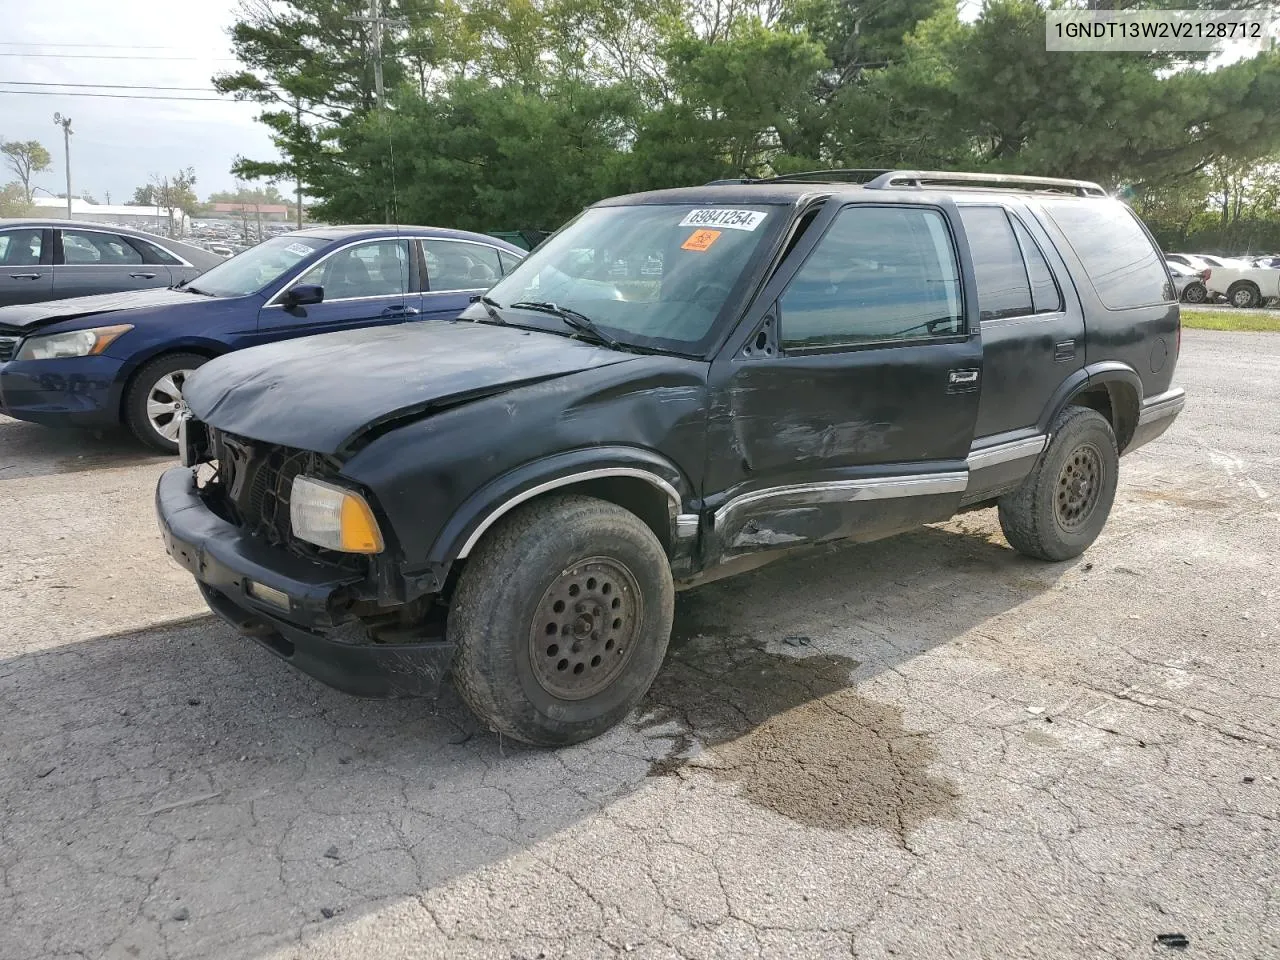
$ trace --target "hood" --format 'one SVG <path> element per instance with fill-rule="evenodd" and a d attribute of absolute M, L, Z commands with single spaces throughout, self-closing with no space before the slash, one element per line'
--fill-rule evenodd
<path fill-rule="evenodd" d="M 361 436 L 397 420 L 419 416 L 427 411 L 589 369 L 634 360 L 635 356 L 550 333 L 475 323 L 431 320 L 321 335 L 251 348 L 219 357 L 200 368 L 184 385 L 184 398 L 195 417 L 221 430 L 252 439 L 328 454 L 348 451 Z"/>
<path fill-rule="evenodd" d="M 0 327 L 34 329 L 58 322 L 119 312 L 119 311 L 193 304 L 197 302 L 206 302 L 210 298 L 167 288 L 152 288 L 147 289 L 0 307 Z"/>

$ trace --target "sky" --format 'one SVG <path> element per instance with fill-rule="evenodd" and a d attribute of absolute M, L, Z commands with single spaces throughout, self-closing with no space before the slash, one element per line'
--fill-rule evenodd
<path fill-rule="evenodd" d="M 52 120 L 55 111 L 72 118 L 71 157 L 73 195 L 87 191 L 99 202 L 123 203 L 154 173 L 169 174 L 189 166 L 195 167 L 199 197 L 236 186 L 228 169 L 238 154 L 261 160 L 278 156 L 265 127 L 254 120 L 261 108 L 255 104 L 73 96 L 33 84 L 151 85 L 205 88 L 194 92 L 91 87 L 78 88 L 82 93 L 214 98 L 209 79 L 217 72 L 235 68 L 226 31 L 233 22 L 238 0 L 0 0 L 0 139 L 39 140 L 53 154 L 53 167 L 36 178 L 34 183 L 54 194 L 65 191 L 63 136 Z M 0 185 L 14 178 L 0 166 Z"/>

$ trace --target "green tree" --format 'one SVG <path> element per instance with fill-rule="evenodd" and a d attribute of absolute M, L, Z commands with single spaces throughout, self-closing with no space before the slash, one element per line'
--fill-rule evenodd
<path fill-rule="evenodd" d="M 0 153 L 5 156 L 6 164 L 17 176 L 22 189 L 25 204 L 30 205 L 32 197 L 32 178 L 35 174 L 49 170 L 53 161 L 47 149 L 36 140 L 20 141 L 8 141 L 0 140 Z"/>
<path fill-rule="evenodd" d="M 274 185 L 269 184 L 261 188 L 251 188 L 244 184 L 239 184 L 235 191 L 216 191 L 210 194 L 207 203 L 223 203 L 277 205 L 284 204 L 288 202 Z"/>
<path fill-rule="evenodd" d="M 166 211 L 168 222 L 168 235 L 173 236 L 175 232 L 175 217 L 180 212 L 191 215 L 197 211 L 200 203 L 193 190 L 196 180 L 196 175 L 192 166 L 178 171 L 172 176 L 153 174 L 151 179 L 152 197 L 155 204 Z"/>
<path fill-rule="evenodd" d="M 33 214 L 35 210 L 30 205 L 24 185 L 20 182 L 15 181 L 0 187 L 0 218 L 12 218 L 29 216 Z"/>
<path fill-rule="evenodd" d="M 142 206 L 157 206 L 158 204 L 156 187 L 151 184 L 145 184 L 135 189 L 131 198 L 128 204 Z"/>

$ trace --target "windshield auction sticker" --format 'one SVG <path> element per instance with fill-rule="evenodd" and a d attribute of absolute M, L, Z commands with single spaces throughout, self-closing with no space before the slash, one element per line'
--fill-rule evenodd
<path fill-rule="evenodd" d="M 313 252 L 311 248 L 303 244 L 297 243 L 288 244 L 285 249 L 289 252 L 302 256 L 306 256 Z"/>
<path fill-rule="evenodd" d="M 694 232 L 681 246 L 682 250 L 701 252 L 707 250 L 721 235 L 721 231 L 701 229 Z"/>
<path fill-rule="evenodd" d="M 679 226 L 687 226 L 721 228 L 749 231 L 754 231 L 766 217 L 767 213 L 747 210 L 723 209 L 698 209 L 690 212 L 680 222 Z"/>

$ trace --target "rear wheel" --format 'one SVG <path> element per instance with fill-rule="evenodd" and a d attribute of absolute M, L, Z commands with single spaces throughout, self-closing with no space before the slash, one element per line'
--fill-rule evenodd
<path fill-rule="evenodd" d="M 1197 281 L 1189 284 L 1184 289 L 1182 298 L 1184 302 L 1192 304 L 1204 303 L 1207 298 L 1207 290 L 1203 283 Z"/>
<path fill-rule="evenodd" d="M 1060 415 L 1051 430 L 1052 441 L 1043 457 L 1018 489 L 998 500 L 1000 524 L 1010 544 L 1022 554 L 1048 561 L 1059 561 L 1078 556 L 1094 542 L 1105 524 L 1114 500 L 1118 478 L 1118 455 L 1114 434 L 1108 420 L 1090 408 L 1071 406 Z"/>
<path fill-rule="evenodd" d="M 649 688 L 665 656 L 673 617 L 674 589 L 666 553 L 655 535 L 637 516 L 613 504 L 593 498 L 569 495 L 547 498 L 516 511 L 499 523 L 473 552 L 460 579 L 449 614 L 448 637 L 458 645 L 453 667 L 454 684 L 473 711 L 493 730 L 534 746 L 569 745 L 598 735 L 621 721 Z"/>
<path fill-rule="evenodd" d="M 1229 302 L 1237 308 L 1253 308 L 1259 306 L 1262 301 L 1259 289 L 1251 283 L 1242 281 L 1234 284 L 1229 288 L 1227 294 Z"/>
<path fill-rule="evenodd" d="M 186 378 L 208 360 L 203 355 L 189 353 L 175 353 L 159 357 L 144 365 L 134 376 L 126 396 L 124 416 L 126 424 L 136 437 L 145 444 L 166 453 L 176 453 L 178 449 L 178 427 L 180 419 L 186 408 L 182 393 Z"/>

